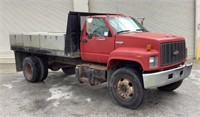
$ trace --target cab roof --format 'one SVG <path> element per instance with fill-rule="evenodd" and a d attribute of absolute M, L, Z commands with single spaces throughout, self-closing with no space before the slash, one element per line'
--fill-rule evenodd
<path fill-rule="evenodd" d="M 115 14 L 113 15 L 95 15 L 91 17 L 101 18 L 105 18 L 112 17 L 112 18 L 119 17 L 130 17 L 122 14 Z"/>

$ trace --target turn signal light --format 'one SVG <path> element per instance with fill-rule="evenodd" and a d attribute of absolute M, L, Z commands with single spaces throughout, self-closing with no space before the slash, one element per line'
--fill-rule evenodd
<path fill-rule="evenodd" d="M 151 51 L 152 50 L 152 46 L 153 45 L 150 44 L 146 45 L 146 49 L 147 51 Z"/>

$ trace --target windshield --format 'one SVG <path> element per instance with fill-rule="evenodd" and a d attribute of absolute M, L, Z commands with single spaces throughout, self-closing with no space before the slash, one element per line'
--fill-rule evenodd
<path fill-rule="evenodd" d="M 108 18 L 108 20 L 112 27 L 115 32 L 115 33 L 120 34 L 118 33 L 131 32 L 145 32 L 148 30 L 145 30 L 139 22 L 134 19 L 127 17 L 116 17 L 118 18 L 114 17 L 116 18 Z"/>

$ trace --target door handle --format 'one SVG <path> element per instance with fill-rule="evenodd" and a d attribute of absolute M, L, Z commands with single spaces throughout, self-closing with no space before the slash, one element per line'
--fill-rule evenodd
<path fill-rule="evenodd" d="M 101 41 L 105 40 L 107 40 L 103 37 L 104 38 L 100 37 L 97 37 L 96 40 L 103 40 Z"/>
<path fill-rule="evenodd" d="M 83 43 L 87 43 L 88 41 L 85 39 L 82 40 Z"/>
<path fill-rule="evenodd" d="M 116 41 L 115 44 L 117 44 L 121 45 L 125 42 L 121 41 Z"/>

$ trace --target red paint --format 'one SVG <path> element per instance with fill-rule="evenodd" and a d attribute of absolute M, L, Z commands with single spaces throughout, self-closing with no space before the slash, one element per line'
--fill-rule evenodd
<path fill-rule="evenodd" d="M 167 34 L 163 34 L 147 32 L 146 32 L 124 33 L 116 35 L 110 25 L 106 19 L 108 17 L 118 17 L 116 16 L 107 16 L 101 15 L 103 16 L 92 16 L 94 17 L 103 18 L 110 31 L 111 31 L 112 37 L 105 37 L 104 36 L 105 40 L 98 40 L 99 36 L 93 36 L 93 38 L 89 40 L 86 34 L 86 25 L 84 25 L 81 38 L 81 56 L 82 60 L 92 62 L 107 64 L 107 67 L 109 67 L 109 62 L 114 59 L 119 60 L 126 60 L 138 62 L 142 67 L 144 71 L 147 71 L 158 70 L 174 66 L 185 62 L 185 60 L 178 63 L 173 64 L 165 66 L 160 66 L 160 45 L 161 43 L 170 42 L 174 42 L 184 40 L 184 38 L 182 37 Z M 158 67 L 153 69 L 149 69 L 149 58 L 150 56 L 154 56 L 157 55 L 158 57 Z M 153 45 L 152 46 L 152 50 L 151 51 L 147 51 L 145 46 L 149 44 Z M 116 41 L 120 41 L 124 43 L 122 45 L 116 44 L 115 43 Z M 88 43 L 83 43 L 82 41 L 86 39 Z M 136 57 L 141 55 L 141 58 Z"/>

